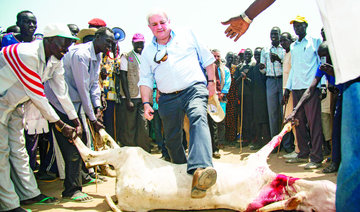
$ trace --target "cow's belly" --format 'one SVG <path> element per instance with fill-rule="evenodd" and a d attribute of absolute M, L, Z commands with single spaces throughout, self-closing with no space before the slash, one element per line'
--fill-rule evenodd
<path fill-rule="evenodd" d="M 192 175 L 187 174 L 186 169 L 186 164 L 181 165 L 177 165 L 158 160 L 153 160 L 146 158 L 150 160 L 133 161 L 129 160 L 129 163 L 123 164 L 117 178 L 116 192 L 118 200 L 118 205 L 120 209 L 134 211 L 156 209 L 176 209 L 180 210 L 199 209 L 228 208 L 238 210 L 245 210 L 248 204 L 256 197 L 263 186 L 273 179 L 275 175 L 267 166 L 254 168 L 244 163 L 243 165 L 235 164 L 231 164 L 215 163 L 214 166 L 217 171 L 218 177 L 216 184 L 208 190 L 205 198 L 199 199 L 192 199 L 190 196 L 191 191 Z M 126 174 L 122 172 L 126 170 Z"/>

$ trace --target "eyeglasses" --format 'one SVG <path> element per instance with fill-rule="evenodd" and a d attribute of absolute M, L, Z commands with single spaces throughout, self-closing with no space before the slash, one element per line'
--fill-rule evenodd
<path fill-rule="evenodd" d="M 165 49 L 159 50 L 157 51 L 154 57 L 154 62 L 156 62 L 158 64 L 162 63 L 160 62 L 165 62 L 168 58 L 167 48 L 163 48 Z"/>

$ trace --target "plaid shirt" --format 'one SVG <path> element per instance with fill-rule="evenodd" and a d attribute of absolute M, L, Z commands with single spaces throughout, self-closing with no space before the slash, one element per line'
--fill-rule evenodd
<path fill-rule="evenodd" d="M 270 52 L 277 54 L 280 58 L 282 61 L 283 59 L 285 54 L 285 50 L 280 46 L 276 47 L 272 46 L 271 48 L 267 47 L 263 48 L 261 54 L 261 58 L 260 62 L 264 64 L 265 64 L 266 76 L 270 76 L 274 77 L 281 76 L 283 72 L 282 64 L 278 61 L 274 61 L 276 62 L 272 63 L 270 57 L 271 56 Z"/>

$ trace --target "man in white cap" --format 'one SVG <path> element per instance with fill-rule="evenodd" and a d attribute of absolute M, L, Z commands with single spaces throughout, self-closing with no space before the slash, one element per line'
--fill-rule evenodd
<path fill-rule="evenodd" d="M 135 33 L 132 39 L 133 50 L 121 56 L 120 76 L 122 88 L 121 95 L 124 101 L 121 102 L 121 115 L 120 120 L 123 120 L 120 124 L 120 141 L 123 145 L 128 146 L 138 146 L 144 149 L 145 151 L 150 152 L 151 148 L 148 128 L 147 122 L 143 115 L 144 111 L 143 110 L 142 102 L 139 87 L 136 85 L 139 81 L 141 58 L 141 54 L 144 47 L 145 40 L 143 35 L 139 33 Z"/>
<path fill-rule="evenodd" d="M 77 119 L 75 111 L 68 96 L 67 91 L 63 77 L 63 71 L 61 59 L 66 52 L 73 41 L 78 38 L 72 36 L 70 30 L 66 25 L 56 24 L 45 26 L 44 33 L 44 39 L 35 41 L 31 43 L 20 43 L 4 47 L 0 53 L 0 166 L 0 210 L 5 211 L 27 211 L 20 207 L 20 202 L 24 205 L 36 203 L 54 203 L 58 201 L 56 198 L 43 195 L 38 188 L 33 174 L 29 166 L 28 156 L 24 147 L 23 126 L 23 104 L 28 101 L 31 100 L 41 113 L 50 123 L 54 123 L 57 127 L 67 138 L 72 139 L 81 128 L 75 128 L 64 123 L 59 117 L 49 103 L 44 93 L 44 89 L 43 82 L 48 81 L 57 89 L 58 97 L 67 109 L 69 115 L 72 113 L 72 119 Z"/>

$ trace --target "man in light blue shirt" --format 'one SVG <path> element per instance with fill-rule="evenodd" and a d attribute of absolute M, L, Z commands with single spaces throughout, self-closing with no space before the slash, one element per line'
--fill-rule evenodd
<path fill-rule="evenodd" d="M 96 31 L 94 40 L 91 42 L 80 44 L 73 46 L 65 56 L 63 60 L 65 72 L 65 80 L 69 89 L 69 95 L 80 117 L 81 106 L 96 132 L 105 127 L 99 121 L 100 108 L 101 104 L 100 99 L 99 76 L 100 71 L 101 53 L 105 53 L 109 51 L 114 42 L 114 35 L 112 30 L 108 28 L 102 27 Z M 68 142 L 66 138 L 59 133 L 54 131 L 55 136 L 58 143 L 65 162 L 65 171 L 64 190 L 61 197 L 80 202 L 87 202 L 93 198 L 82 192 L 82 181 L 80 173 L 82 160 L 77 149 L 73 144 Z M 59 103 L 58 99 L 54 95 L 54 91 L 45 83 L 45 91 L 46 95 L 60 117 L 64 118 L 64 122 L 74 125 L 66 116 L 63 108 Z M 87 141 L 83 133 L 82 140 Z"/>
<path fill-rule="evenodd" d="M 298 35 L 298 39 L 291 45 L 291 69 L 284 95 L 284 100 L 286 103 L 289 96 L 289 91 L 291 90 L 293 94 L 293 105 L 297 105 L 306 89 L 310 86 L 315 77 L 316 72 L 320 62 L 317 52 L 318 48 L 321 43 L 321 39 L 313 38 L 306 34 L 306 30 L 308 25 L 307 21 L 304 17 L 298 16 L 289 23 L 293 24 L 294 32 Z M 321 105 L 319 96 L 321 92 L 317 88 L 315 92 L 304 107 L 298 111 L 296 117 L 299 121 L 299 124 L 296 128 L 296 134 L 298 141 L 298 146 L 300 151 L 297 157 L 298 158 L 290 159 L 286 162 L 293 163 L 304 162 L 310 155 L 310 162 L 303 168 L 308 169 L 320 168 L 323 159 L 322 148 L 323 139 L 321 121 Z M 307 125 L 310 131 L 310 135 L 311 149 L 308 143 L 307 134 L 308 134 Z"/>
<path fill-rule="evenodd" d="M 144 107 L 144 117 L 150 121 L 153 117 L 153 109 L 151 105 L 153 86 L 155 81 L 161 94 L 158 101 L 160 117 L 163 121 L 165 140 L 172 162 L 179 164 L 187 163 L 187 172 L 194 175 L 191 191 L 191 198 L 203 198 L 206 194 L 206 190 L 215 184 L 217 176 L 216 170 L 213 168 L 212 159 L 211 139 L 207 119 L 207 110 L 208 97 L 213 96 L 216 91 L 215 82 L 215 75 L 214 58 L 208 48 L 201 44 L 191 30 L 172 30 L 170 27 L 170 21 L 167 15 L 164 11 L 153 11 L 147 17 L 149 27 L 154 35 L 152 42 L 143 50 L 140 71 L 140 79 L 139 83 L 141 95 Z M 188 158 L 182 145 L 183 122 L 185 113 L 189 119 L 190 125 L 190 136 Z M 202 70 L 202 69 L 206 69 L 208 80 Z"/>

